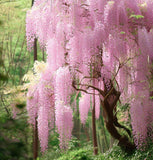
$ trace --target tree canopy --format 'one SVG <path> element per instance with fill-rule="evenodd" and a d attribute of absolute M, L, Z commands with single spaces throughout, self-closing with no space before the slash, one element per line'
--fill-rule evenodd
<path fill-rule="evenodd" d="M 37 81 L 29 89 L 28 94 L 27 107 L 30 118 L 30 123 L 34 124 L 36 118 L 38 122 L 38 133 L 42 152 L 46 151 L 49 131 L 54 127 L 54 119 L 60 138 L 60 146 L 65 149 L 71 136 L 73 125 L 73 109 L 76 107 L 70 103 L 72 94 L 81 92 L 80 104 L 79 108 L 80 110 L 81 122 L 85 123 L 89 110 L 92 96 L 93 109 L 95 107 L 96 118 L 98 118 L 100 113 L 100 108 L 102 108 L 104 113 L 103 116 L 108 130 L 113 137 L 119 140 L 120 144 L 126 147 L 133 147 L 127 136 L 122 136 L 116 128 L 117 127 L 124 128 L 130 136 L 131 134 L 127 128 L 119 124 L 116 114 L 116 107 L 117 103 L 130 103 L 131 107 L 130 111 L 133 134 L 136 147 L 140 147 L 147 142 L 147 138 L 153 139 L 153 103 L 150 97 L 151 85 L 150 81 L 151 73 L 151 66 L 153 59 L 153 2 L 150 0 L 97 0 L 98 1 L 90 0 L 66 0 L 62 1 L 58 0 L 35 0 L 31 10 L 27 11 L 26 26 L 27 47 L 30 51 L 33 47 L 34 39 L 37 38 L 41 47 L 47 52 L 47 59 L 45 68 L 41 63 L 35 67 L 41 70 Z"/>

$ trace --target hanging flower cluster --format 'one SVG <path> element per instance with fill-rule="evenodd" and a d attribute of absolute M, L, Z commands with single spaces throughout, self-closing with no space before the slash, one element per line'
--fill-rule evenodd
<path fill-rule="evenodd" d="M 45 65 L 42 61 L 42 63 L 36 61 L 34 65 L 34 73 L 33 78 L 30 83 L 27 95 L 27 109 L 29 117 L 29 123 L 33 125 L 35 128 L 36 120 L 38 124 L 38 133 L 40 141 L 40 144 L 42 152 L 43 152 L 47 149 L 48 143 L 49 130 L 51 130 L 54 126 L 54 112 L 55 114 L 54 107 L 54 93 L 53 78 L 51 73 L 49 69 Z"/>
<path fill-rule="evenodd" d="M 73 89 L 72 88 L 72 81 L 70 73 L 68 67 L 61 67 L 57 70 L 56 74 L 55 87 L 55 115 L 56 119 L 55 120 L 58 132 L 60 136 L 60 147 L 64 149 L 68 147 L 68 142 L 71 138 L 71 135 L 73 127 L 73 123 L 72 110 L 70 106 L 70 97 L 72 93 Z"/>

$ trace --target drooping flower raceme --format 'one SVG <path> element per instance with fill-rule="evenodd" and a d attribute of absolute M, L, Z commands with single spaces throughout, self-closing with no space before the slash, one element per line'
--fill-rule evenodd
<path fill-rule="evenodd" d="M 71 95 L 73 90 L 72 87 L 72 79 L 70 74 L 69 67 L 60 67 L 56 72 L 55 89 L 55 121 L 59 135 L 60 143 L 61 148 L 66 149 L 68 146 L 68 141 L 70 140 L 72 132 L 73 126 L 73 119 L 71 106 L 69 105 L 70 103 L 70 95 Z"/>
<path fill-rule="evenodd" d="M 38 134 L 40 142 L 40 144 L 42 152 L 44 152 L 47 148 L 48 142 L 49 130 L 53 128 L 54 126 L 54 93 L 52 75 L 46 69 L 46 73 L 42 74 L 42 76 L 39 83 L 39 104 L 38 119 Z M 50 124 L 48 123 L 51 122 Z"/>

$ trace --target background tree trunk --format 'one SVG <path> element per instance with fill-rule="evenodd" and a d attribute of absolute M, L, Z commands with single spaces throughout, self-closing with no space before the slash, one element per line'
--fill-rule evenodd
<path fill-rule="evenodd" d="M 37 120 L 37 116 L 35 119 L 35 126 L 33 128 L 33 156 L 34 160 L 36 160 L 38 156 L 38 143 L 39 145 L 38 140 L 38 129 Z M 34 55 L 34 63 L 37 59 L 37 40 L 35 37 L 34 42 L 34 51 L 33 49 Z M 32 7 L 34 3 L 34 0 L 32 0 Z"/>
<path fill-rule="evenodd" d="M 33 128 L 33 156 L 34 160 L 36 160 L 38 156 L 38 129 L 37 120 L 35 117 L 35 126 Z"/>
<path fill-rule="evenodd" d="M 37 39 L 35 37 L 34 42 L 34 61 L 38 60 L 37 59 Z"/>
<path fill-rule="evenodd" d="M 92 113 L 92 128 L 93 140 L 94 150 L 94 154 L 97 155 L 98 153 L 98 147 L 96 133 L 96 123 L 95 110 L 95 95 L 94 93 L 93 96 L 93 100 Z M 94 84 L 94 79 L 93 81 L 93 86 Z M 94 92 L 95 93 L 95 89 Z"/>

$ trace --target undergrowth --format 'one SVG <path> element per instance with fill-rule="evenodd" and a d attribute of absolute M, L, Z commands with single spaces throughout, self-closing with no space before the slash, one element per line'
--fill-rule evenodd
<path fill-rule="evenodd" d="M 48 153 L 40 158 L 39 160 L 76 160 L 153 160 L 153 143 L 151 143 L 144 151 L 140 150 L 136 150 L 132 152 L 128 153 L 124 150 L 122 150 L 119 146 L 115 145 L 113 147 L 103 154 L 99 153 L 99 154 L 95 156 L 93 153 L 93 148 L 91 144 L 87 144 L 82 147 L 74 147 L 76 146 L 71 147 L 68 151 L 64 152 L 61 152 L 59 149 L 59 148 L 56 150 L 48 151 Z"/>

